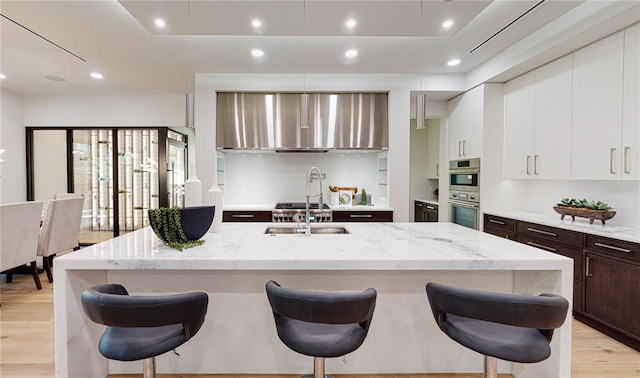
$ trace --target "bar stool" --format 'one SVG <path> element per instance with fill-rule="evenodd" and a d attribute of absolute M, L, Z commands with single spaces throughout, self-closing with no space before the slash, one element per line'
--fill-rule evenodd
<path fill-rule="evenodd" d="M 144 360 L 144 378 L 155 377 L 155 357 L 178 347 L 194 336 L 203 324 L 208 304 L 208 295 L 203 292 L 194 292 L 155 296 L 129 296 L 127 290 L 120 284 L 103 284 L 85 290 L 81 295 L 81 301 L 85 313 L 91 321 L 108 326 L 99 341 L 99 351 L 105 358 L 122 361 Z"/>
<path fill-rule="evenodd" d="M 370 325 L 375 307 L 377 293 L 375 289 L 369 288 L 361 292 L 340 292 L 312 291 L 284 288 L 274 281 L 269 281 L 266 285 L 266 293 L 273 312 L 277 333 L 282 342 L 292 350 L 301 354 L 314 357 L 314 374 L 304 377 L 325 378 L 324 358 L 339 357 L 354 351 L 364 342 Z"/>
<path fill-rule="evenodd" d="M 497 377 L 497 359 L 523 363 L 533 363 L 542 361 L 548 358 L 551 352 L 550 343 L 554 329 L 558 328 L 564 323 L 569 305 L 565 298 L 557 295 L 544 293 L 537 296 L 501 293 L 461 288 L 435 283 L 427 283 L 426 288 L 427 296 L 435 319 L 440 329 L 453 340 L 466 347 L 484 355 L 484 366 L 483 377 Z"/>

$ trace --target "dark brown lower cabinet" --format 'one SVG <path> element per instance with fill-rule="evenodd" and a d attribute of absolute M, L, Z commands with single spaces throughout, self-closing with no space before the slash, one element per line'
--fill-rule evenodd
<path fill-rule="evenodd" d="M 333 222 L 393 222 L 393 211 L 364 211 L 358 210 L 354 211 L 344 210 L 339 210 L 337 211 L 333 211 L 332 218 L 333 216 Z"/>
<path fill-rule="evenodd" d="M 272 222 L 272 211 L 223 211 L 223 222 Z"/>

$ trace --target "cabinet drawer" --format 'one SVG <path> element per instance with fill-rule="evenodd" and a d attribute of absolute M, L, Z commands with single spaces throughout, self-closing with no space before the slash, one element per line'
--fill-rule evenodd
<path fill-rule="evenodd" d="M 506 231 L 510 231 L 512 234 L 515 230 L 515 225 L 516 221 L 512 219 L 486 214 L 484 214 L 484 224 L 485 228 L 490 227 L 500 229 Z"/>
<path fill-rule="evenodd" d="M 516 230 L 518 235 L 525 235 L 554 242 L 553 244 L 560 243 L 580 248 L 583 248 L 583 241 L 584 237 L 582 233 L 531 223 L 519 221 L 516 224 Z"/>
<path fill-rule="evenodd" d="M 393 211 L 370 211 L 372 212 L 364 211 L 333 211 L 333 221 L 336 222 L 393 222 Z"/>
<path fill-rule="evenodd" d="M 485 223 L 484 228 L 484 232 L 488 233 L 504 238 L 511 240 L 515 240 L 515 233 L 512 231 L 507 230 L 500 228 L 492 227 Z"/>
<path fill-rule="evenodd" d="M 583 274 L 583 254 L 582 249 L 562 244 L 557 243 L 525 234 L 518 233 L 516 237 L 516 241 L 525 244 L 567 257 L 574 259 L 574 280 L 582 280 Z"/>
<path fill-rule="evenodd" d="M 272 211 L 223 211 L 223 222 L 272 222 Z"/>
<path fill-rule="evenodd" d="M 586 235 L 586 248 L 592 251 L 596 251 L 610 256 L 632 261 L 640 262 L 640 244 L 636 243 L 601 237 L 602 236 Z"/>

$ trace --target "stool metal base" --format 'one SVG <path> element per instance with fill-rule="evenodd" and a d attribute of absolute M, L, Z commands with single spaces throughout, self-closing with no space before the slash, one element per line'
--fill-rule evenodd
<path fill-rule="evenodd" d="M 155 361 L 155 357 L 151 357 L 143 360 L 143 378 L 156 378 Z"/>
<path fill-rule="evenodd" d="M 301 377 L 302 378 L 332 378 L 331 376 L 323 374 L 325 373 L 324 362 L 324 358 L 320 357 L 314 357 L 314 374 L 312 375 L 308 374 Z"/>
<path fill-rule="evenodd" d="M 497 358 L 489 356 L 484 355 L 484 357 L 483 378 L 497 378 Z"/>

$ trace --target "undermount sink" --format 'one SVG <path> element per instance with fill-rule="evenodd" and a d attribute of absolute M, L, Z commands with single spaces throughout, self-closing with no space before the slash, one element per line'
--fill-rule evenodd
<path fill-rule="evenodd" d="M 349 230 L 343 226 L 311 226 L 311 234 L 351 234 Z M 277 226 L 271 226 L 266 228 L 264 233 L 272 235 L 283 234 L 304 234 L 306 230 L 302 229 L 298 229 L 297 227 Z"/>

